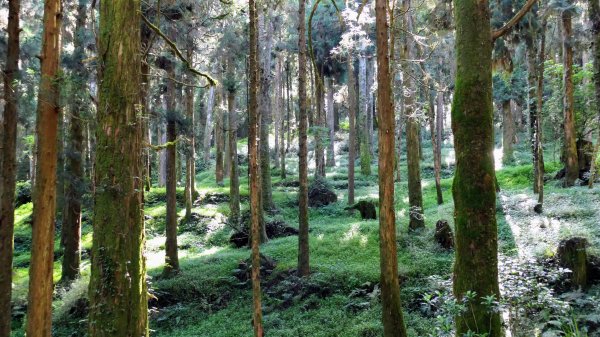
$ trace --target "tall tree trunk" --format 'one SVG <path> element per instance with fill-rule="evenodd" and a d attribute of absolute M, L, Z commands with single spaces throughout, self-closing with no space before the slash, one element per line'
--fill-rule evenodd
<path fill-rule="evenodd" d="M 261 119 L 260 122 L 260 147 L 261 183 L 262 197 L 261 201 L 263 210 L 268 211 L 275 209 L 272 197 L 271 166 L 270 148 L 269 141 L 269 131 L 271 123 L 271 74 L 272 60 L 273 30 L 272 24 L 266 14 L 265 12 L 259 19 L 261 28 L 261 38 L 258 45 L 265 45 L 260 54 L 261 63 L 260 68 L 260 95 L 259 106 Z"/>
<path fill-rule="evenodd" d="M 237 89 L 235 82 L 235 66 L 233 58 L 229 58 L 227 64 L 228 87 L 227 88 L 228 117 L 229 141 L 229 147 L 230 175 L 230 222 L 235 226 L 239 224 L 240 210 L 239 172 L 238 168 L 237 147 L 237 114 L 235 108 L 235 97 Z"/>
<path fill-rule="evenodd" d="M 536 195 L 539 191 L 538 178 L 539 173 L 538 170 L 538 161 L 537 126 L 537 94 L 536 96 L 538 70 L 537 63 L 536 43 L 535 39 L 537 35 L 535 31 L 531 31 L 526 41 L 527 51 L 528 90 L 528 101 L 529 119 L 530 141 L 532 153 L 533 165 L 533 190 Z M 518 121 L 521 118 L 517 118 Z"/>
<path fill-rule="evenodd" d="M 274 108 L 272 109 L 273 113 L 274 135 L 274 149 L 273 153 L 274 161 L 274 169 L 280 169 L 280 136 L 283 130 L 280 128 L 282 119 L 282 102 L 283 98 L 282 93 L 282 78 L 283 74 L 282 67 L 282 57 L 277 57 L 275 68 L 274 93 L 273 98 L 273 102 Z"/>
<path fill-rule="evenodd" d="M 100 31 L 99 38 L 100 72 L 99 107 L 98 112 L 96 174 L 95 178 L 97 187 L 94 196 L 94 228 L 89 295 L 90 300 L 89 337 L 130 336 L 148 336 L 147 292 L 145 259 L 143 254 L 145 242 L 143 214 L 143 181 L 139 179 L 143 171 L 142 145 L 143 135 L 142 122 L 138 113 L 139 96 L 134 94 L 140 90 L 140 39 L 141 9 L 140 0 L 114 0 L 102 3 L 100 10 Z"/>
<path fill-rule="evenodd" d="M 215 93 L 216 89 L 214 86 L 210 86 L 206 106 L 206 118 L 204 134 L 203 145 L 203 161 L 205 165 L 209 162 L 210 158 L 211 141 L 212 137 L 213 127 L 213 112 L 215 105 Z"/>
<path fill-rule="evenodd" d="M 307 78 L 307 59 L 305 17 L 305 0 L 299 0 L 298 23 L 298 75 L 299 123 L 299 224 L 298 267 L 298 273 L 301 277 L 310 275 L 309 256 L 308 188 L 308 152 L 307 139 L 308 119 L 306 86 Z"/>
<path fill-rule="evenodd" d="M 368 96 L 369 94 L 367 86 L 367 63 L 365 55 L 361 55 L 359 58 L 359 70 L 358 74 L 359 82 L 359 129 L 362 130 L 359 135 L 360 139 L 360 155 L 361 173 L 367 176 L 371 174 L 371 155 L 368 140 L 369 138 L 367 116 L 369 112 L 369 103 Z"/>
<path fill-rule="evenodd" d="M 288 127 L 287 133 L 289 134 L 289 120 L 290 116 L 289 105 L 289 90 L 287 93 L 287 100 L 284 100 L 286 91 L 285 89 L 287 86 L 287 81 L 284 63 L 282 63 L 280 65 L 281 72 L 280 85 L 279 91 L 280 103 L 279 107 L 280 115 L 280 135 L 279 154 L 281 178 L 286 180 L 286 146 L 285 142 L 286 138 L 286 120 Z M 283 62 L 283 60 L 279 61 Z M 287 116 L 285 115 L 287 112 Z"/>
<path fill-rule="evenodd" d="M 326 113 L 328 132 L 328 137 L 329 139 L 327 151 L 327 159 L 326 166 L 331 167 L 335 167 L 335 145 L 334 114 L 334 92 L 333 79 L 330 77 L 326 77 L 326 89 L 327 93 L 326 100 Z"/>
<path fill-rule="evenodd" d="M 285 150 L 287 154 L 289 151 L 292 139 L 291 128 L 292 118 L 298 120 L 297 115 L 295 117 L 291 116 L 294 115 L 292 99 L 291 92 L 291 74 L 290 63 L 288 60 L 286 63 L 286 83 L 287 101 L 287 121 L 286 126 L 287 140 L 287 144 Z"/>
<path fill-rule="evenodd" d="M 376 0 L 377 61 L 378 69 L 378 90 L 377 109 L 379 120 L 379 184 L 380 218 L 379 224 L 380 242 L 381 293 L 384 333 L 385 337 L 406 337 L 407 335 L 403 320 L 399 286 L 394 202 L 394 198 L 395 126 L 395 118 L 392 106 L 392 90 L 389 63 L 387 10 L 388 0 Z"/>
<path fill-rule="evenodd" d="M 503 130 L 503 137 L 502 141 L 503 147 L 503 156 L 502 160 L 503 164 L 507 165 L 513 163 L 513 145 L 515 128 L 510 101 L 511 100 L 505 100 L 502 102 Z"/>
<path fill-rule="evenodd" d="M 8 27 L 8 37 L 7 55 L 4 73 L 4 95 L 5 103 L 0 138 L 0 147 L 2 151 L 0 162 L 0 265 L 0 336 L 11 336 L 11 300 L 12 284 L 14 233 L 14 199 L 16 184 L 16 157 L 17 123 L 18 111 L 16 86 L 13 85 L 14 81 L 19 78 L 19 69 L 18 65 L 20 50 L 19 36 L 20 30 L 19 26 L 20 0 L 9 0 Z"/>
<path fill-rule="evenodd" d="M 357 136 L 356 127 L 356 80 L 354 70 L 354 58 L 350 53 L 347 58 L 348 88 L 348 98 L 349 120 L 349 143 L 348 166 L 348 204 L 353 205 L 355 201 L 355 167 L 356 147 L 357 149 L 356 140 Z"/>
<path fill-rule="evenodd" d="M 224 119 L 225 111 L 223 111 L 221 102 L 225 102 L 226 98 L 223 90 L 219 90 L 217 107 L 215 111 L 215 144 L 216 154 L 215 175 L 215 179 L 218 186 L 223 186 L 224 172 L 224 154 L 225 140 Z"/>
<path fill-rule="evenodd" d="M 566 187 L 573 186 L 579 175 L 578 158 L 576 144 L 576 135 L 574 115 L 574 104 L 573 69 L 573 52 L 572 19 L 572 15 L 569 10 L 565 10 L 562 14 L 562 20 L 564 72 L 563 76 L 564 90 L 564 159 L 566 172 L 564 184 Z"/>
<path fill-rule="evenodd" d="M 367 85 L 366 89 L 367 99 L 367 117 L 366 121 L 367 141 L 367 145 L 369 149 L 371 158 L 375 157 L 374 144 L 374 115 L 375 111 L 374 102 L 374 94 L 372 91 L 373 83 L 375 79 L 376 74 L 376 70 L 374 66 L 374 62 L 372 58 L 367 61 Z"/>
<path fill-rule="evenodd" d="M 436 118 L 436 112 L 434 98 L 434 88 L 430 86 L 430 91 L 428 92 L 429 100 L 429 119 L 433 154 L 434 164 L 434 173 L 436 188 L 437 197 L 437 201 L 438 205 L 443 204 L 443 196 L 441 186 L 441 158 L 437 155 L 440 150 L 440 144 L 438 138 L 438 132 L 436 126 L 440 123 L 437 123 Z M 437 108 L 439 110 L 439 104 Z"/>
<path fill-rule="evenodd" d="M 592 29 L 592 37 L 594 73 L 593 76 L 595 91 L 596 104 L 600 105 L 600 6 L 598 2 L 594 0 L 589 0 L 589 13 Z M 600 129 L 599 131 L 598 138 L 592 158 L 592 162 L 589 183 L 589 187 L 592 189 L 596 175 L 596 160 L 600 143 Z M 600 123 L 600 111 L 597 117 Z"/>
<path fill-rule="evenodd" d="M 322 131 L 325 126 L 324 117 L 325 113 L 324 108 L 324 98 L 325 94 L 324 81 L 324 77 L 322 73 L 319 69 L 315 68 L 315 79 L 316 83 L 315 90 L 316 105 L 315 124 L 315 155 L 315 177 L 325 177 L 325 157 L 324 140 L 326 133 Z"/>
<path fill-rule="evenodd" d="M 171 276 L 179 270 L 179 266 L 177 240 L 177 203 L 176 199 L 177 177 L 177 153 L 176 144 L 177 138 L 176 113 L 176 92 L 175 83 L 171 80 L 166 79 L 166 92 L 164 98 L 166 102 L 166 117 L 167 121 L 166 132 L 167 141 L 166 152 L 166 220 L 165 265 L 162 274 L 168 277 Z M 175 78 L 175 73 L 174 66 L 170 61 L 167 67 L 167 73 L 170 78 Z"/>
<path fill-rule="evenodd" d="M 26 335 L 32 337 L 51 337 L 51 317 L 53 286 L 53 271 L 56 193 L 57 144 L 58 119 L 60 115 L 59 98 L 60 94 L 59 65 L 61 46 L 62 5 L 60 0 L 47 0 L 44 4 L 44 8 L 42 49 L 40 54 L 41 64 L 41 73 L 38 97 L 36 128 L 37 139 L 36 158 L 37 165 L 33 197 L 33 216 L 31 258 L 29 274 L 29 287 Z"/>
<path fill-rule="evenodd" d="M 409 218 L 410 216 L 409 229 L 414 230 L 424 227 L 423 206 L 420 171 L 420 153 L 419 148 L 420 140 L 419 133 L 420 127 L 419 123 L 414 115 L 416 102 L 415 100 L 416 92 L 411 75 L 412 71 L 410 63 L 406 61 L 402 65 L 403 72 L 404 100 L 404 114 L 406 122 L 407 161 L 408 171 Z M 415 59 L 414 43 L 411 36 L 405 33 L 405 40 L 401 52 L 401 58 L 405 60 Z M 407 32 L 411 32 L 413 27 L 412 13 L 410 10 L 411 0 L 403 0 L 404 22 L 404 26 Z"/>
<path fill-rule="evenodd" d="M 166 149 L 162 148 L 159 151 L 159 157 L 158 155 L 159 162 L 158 183 L 159 187 L 165 187 L 167 182 L 167 153 Z M 159 141 L 159 145 L 164 145 L 167 141 L 167 136 L 163 127 L 161 123 L 157 123 L 157 132 Z"/>
<path fill-rule="evenodd" d="M 258 108 L 258 90 L 259 82 L 258 45 L 257 12 L 255 0 L 249 0 L 249 15 L 250 19 L 249 28 L 249 42 L 250 46 L 249 57 L 249 71 L 250 75 L 249 82 L 250 89 L 249 106 L 249 133 L 248 142 L 250 185 L 251 234 L 252 268 L 251 272 L 253 303 L 253 324 L 255 337 L 262 337 L 264 334 L 262 322 L 261 294 L 260 285 L 260 252 L 259 252 L 261 225 L 261 210 L 260 202 L 261 194 L 259 152 L 258 154 L 259 140 L 259 135 L 258 131 L 260 120 L 260 114 Z"/>
<path fill-rule="evenodd" d="M 185 89 L 185 103 L 186 115 L 191 127 L 191 129 L 188 136 L 189 140 L 188 148 L 186 152 L 186 181 L 185 185 L 186 207 L 186 219 L 190 219 L 193 201 L 196 193 L 195 186 L 195 181 L 194 177 L 196 172 L 195 167 L 195 126 L 194 103 L 194 89 L 188 85 Z M 193 39 L 189 38 L 187 40 L 187 60 L 192 59 L 193 55 L 193 48 L 194 46 Z M 190 73 L 190 80 L 192 76 Z"/>
<path fill-rule="evenodd" d="M 539 51 L 537 73 L 537 94 L 536 140 L 537 162 L 537 178 L 538 202 L 536 206 L 540 212 L 542 211 L 544 195 L 544 171 L 545 173 L 543 150 L 542 140 L 543 126 L 542 120 L 543 102 L 543 92 L 544 78 L 546 38 L 545 39 L 547 20 L 544 18 L 542 22 L 540 47 Z"/>
<path fill-rule="evenodd" d="M 86 7 L 87 1 L 79 0 L 77 11 L 74 46 L 73 64 L 75 65 L 74 74 L 73 92 L 75 100 L 71 106 L 69 122 L 70 127 L 69 138 L 69 144 L 66 157 L 65 180 L 65 205 L 63 213 L 61 240 L 63 247 L 63 254 L 61 282 L 66 284 L 79 276 L 81 256 L 80 250 L 81 226 L 81 201 L 84 189 L 83 164 L 83 123 L 81 118 L 87 107 L 88 103 L 85 92 L 80 89 L 87 85 L 88 75 L 83 63 L 85 56 L 85 34 L 87 15 Z"/>
<path fill-rule="evenodd" d="M 452 107 L 452 126 L 456 156 L 456 168 L 453 187 L 455 230 L 456 241 L 453 286 L 455 296 L 459 302 L 467 301 L 467 293 L 474 292 L 475 297 L 468 300 L 470 310 L 459 313 L 456 318 L 456 336 L 462 336 L 467 333 L 486 334 L 491 337 L 503 336 L 499 312 L 489 310 L 483 302 L 483 297 L 492 295 L 498 300 L 500 296 L 498 281 L 496 205 L 496 181 L 493 156 L 494 140 L 492 94 L 492 46 L 489 4 L 487 0 L 455 0 L 455 7 L 457 68 L 454 101 Z"/>

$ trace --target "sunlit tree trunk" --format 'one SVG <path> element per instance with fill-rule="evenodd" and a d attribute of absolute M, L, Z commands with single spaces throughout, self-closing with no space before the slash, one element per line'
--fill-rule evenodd
<path fill-rule="evenodd" d="M 355 166 L 356 150 L 357 146 L 356 141 L 357 136 L 356 127 L 356 108 L 357 104 L 356 99 L 356 80 L 354 70 L 354 59 L 350 53 L 347 58 L 348 88 L 348 98 L 349 120 L 349 143 L 348 166 L 348 204 L 353 205 L 355 201 Z"/>
<path fill-rule="evenodd" d="M 167 140 L 166 153 L 166 220 L 165 265 L 163 271 L 164 276 L 170 276 L 179 270 L 179 266 L 177 240 L 177 203 L 176 199 L 177 177 L 177 149 L 176 145 L 177 137 L 176 94 L 175 83 L 171 80 L 166 79 L 166 92 L 164 98 L 166 102 L 166 118 L 167 120 L 166 133 Z M 175 72 L 173 63 L 169 62 L 166 69 L 167 73 L 170 78 L 175 78 Z"/>
<path fill-rule="evenodd" d="M 437 126 L 438 124 L 436 120 L 436 109 L 434 99 L 434 92 L 433 87 L 429 87 L 429 83 L 425 87 L 429 89 L 427 93 L 429 100 L 429 124 L 430 128 L 432 145 L 434 164 L 434 173 L 437 197 L 437 201 L 438 205 L 443 204 L 443 196 L 441 186 L 441 162 L 438 153 L 440 150 L 440 146 L 437 134 Z M 439 114 L 439 104 L 437 108 Z M 428 80 L 425 82 L 429 82 Z M 439 120 L 439 116 L 437 117 Z"/>
<path fill-rule="evenodd" d="M 545 56 L 546 40 L 545 35 L 547 22 L 544 17 L 542 24 L 540 47 L 539 51 L 537 73 L 537 88 L 536 92 L 537 96 L 537 108 L 536 112 L 537 116 L 536 121 L 536 140 L 537 162 L 537 169 L 538 203 L 536 206 L 541 213 L 543 205 L 544 193 L 544 174 L 545 170 L 544 161 L 542 140 L 543 128 L 542 118 L 543 106 L 544 68 L 545 70 Z"/>
<path fill-rule="evenodd" d="M 56 194 L 57 142 L 58 120 L 60 113 L 59 99 L 60 93 L 59 67 L 61 46 L 62 5 L 60 0 L 46 0 L 44 6 L 42 49 L 40 54 L 41 66 L 41 73 L 38 97 L 36 128 L 36 163 L 36 178 L 33 193 L 33 214 L 31 256 L 29 275 L 29 285 L 26 333 L 28 337 L 50 337 L 52 333 L 51 328 L 51 317 L 53 286 L 53 272 Z"/>
<path fill-rule="evenodd" d="M 368 140 L 369 138 L 367 116 L 369 112 L 369 101 L 367 96 L 369 95 L 367 84 L 367 63 L 365 55 L 361 55 L 359 58 L 359 69 L 358 73 L 359 85 L 359 129 L 361 129 L 360 136 L 360 155 L 361 173 L 364 175 L 371 175 L 371 155 Z"/>
<path fill-rule="evenodd" d="M 204 135 L 203 144 L 203 159 L 204 163 L 208 163 L 210 159 L 210 155 L 211 143 L 213 128 L 213 112 L 215 105 L 215 93 L 216 89 L 213 85 L 209 89 L 206 106 L 206 114 Z"/>
<path fill-rule="evenodd" d="M 233 58 L 229 58 L 227 64 L 227 72 L 228 80 L 227 95 L 228 113 L 229 145 L 230 177 L 230 222 L 234 225 L 238 225 L 240 214 L 240 203 L 239 180 L 239 176 L 237 152 L 237 113 L 235 109 L 235 97 L 237 90 L 235 82 L 235 66 Z"/>
<path fill-rule="evenodd" d="M 489 4 L 487 0 L 455 0 L 456 56 L 457 63 L 455 92 L 452 110 L 452 126 L 456 156 L 456 168 L 453 187 L 455 230 L 455 257 L 453 283 L 454 294 L 459 302 L 467 301 L 467 294 L 472 292 L 476 295 L 468 301 L 469 310 L 456 314 L 456 336 L 461 337 L 468 333 L 485 334 L 491 337 L 503 336 L 499 312 L 491 311 L 483 302 L 483 297 L 492 296 L 499 300 L 497 247 L 496 202 L 496 183 L 493 154 L 494 142 L 492 94 L 492 46 Z"/>
<path fill-rule="evenodd" d="M 225 137 L 224 123 L 225 117 L 225 112 L 223 108 L 226 99 L 225 95 L 224 90 L 219 90 L 217 102 L 217 106 L 215 112 L 215 148 L 216 152 L 215 161 L 215 180 L 218 186 L 223 186 L 224 172 L 224 159 Z"/>
<path fill-rule="evenodd" d="M 564 90 L 564 147 L 565 177 L 564 186 L 573 186 L 579 175 L 578 159 L 576 143 L 576 135 L 574 115 L 574 97 L 573 74 L 573 53 L 572 14 L 568 9 L 562 12 L 562 28 L 564 72 L 563 76 Z"/>
<path fill-rule="evenodd" d="M 275 209 L 272 196 L 271 165 L 269 138 L 269 131 L 271 124 L 271 80 L 272 55 L 273 39 L 273 29 L 272 24 L 266 14 L 265 12 L 259 19 L 261 28 L 261 37 L 259 43 L 262 48 L 260 55 L 261 62 L 260 69 L 260 94 L 259 105 L 261 121 L 260 122 L 260 147 L 261 183 L 262 195 L 261 202 L 263 210 L 268 211 Z"/>
<path fill-rule="evenodd" d="M 503 136 L 502 140 L 503 150 L 503 156 L 502 160 L 505 165 L 510 164 L 514 162 L 513 157 L 513 145 L 515 129 L 514 120 L 511 107 L 510 101 L 511 100 L 507 99 L 502 101 L 502 114 Z"/>
<path fill-rule="evenodd" d="M 403 320 L 399 286 L 394 201 L 395 124 L 395 119 L 392 102 L 392 92 L 389 59 L 387 10 L 388 0 L 376 0 L 377 62 L 379 71 L 377 79 L 378 89 L 377 109 L 379 121 L 379 184 L 380 218 L 379 222 L 380 244 L 380 252 L 382 317 L 385 337 L 406 337 L 407 335 Z"/>
<path fill-rule="evenodd" d="M 5 103 L 0 135 L 0 147 L 1 151 L 0 168 L 0 303 L 0 336 L 11 336 L 11 302 L 13 262 L 14 212 L 15 207 L 14 199 L 16 184 L 16 153 L 18 108 L 16 87 L 13 82 L 19 78 L 19 66 L 18 66 L 20 50 L 19 36 L 20 30 L 19 26 L 20 0 L 10 0 L 8 4 L 8 24 L 7 28 L 8 38 L 5 68 L 3 73 L 4 87 L 4 97 Z"/>
<path fill-rule="evenodd" d="M 334 91 L 333 80 L 331 77 L 327 77 L 326 80 L 326 117 L 327 121 L 328 133 L 329 140 L 327 150 L 327 159 L 326 166 L 331 167 L 335 167 L 335 141 L 334 118 Z"/>

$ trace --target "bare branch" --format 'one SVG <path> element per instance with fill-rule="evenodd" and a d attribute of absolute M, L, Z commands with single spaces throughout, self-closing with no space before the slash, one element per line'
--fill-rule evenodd
<path fill-rule="evenodd" d="M 528 0 L 521 10 L 502 27 L 500 29 L 493 31 L 492 36 L 492 42 L 508 33 L 527 13 L 533 6 L 538 0 Z"/>

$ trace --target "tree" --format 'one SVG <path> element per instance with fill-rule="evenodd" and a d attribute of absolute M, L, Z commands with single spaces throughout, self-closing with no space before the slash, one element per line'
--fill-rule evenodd
<path fill-rule="evenodd" d="M 97 147 L 95 180 L 97 187 L 94 194 L 94 232 L 91 259 L 89 331 L 90 337 L 127 336 L 148 336 L 146 268 L 143 252 L 144 244 L 143 197 L 143 161 L 141 156 L 143 135 L 141 115 L 139 109 L 140 65 L 140 27 L 141 9 L 140 0 L 115 0 L 101 3 L 98 54 L 100 58 L 100 77 L 97 137 Z"/>
<path fill-rule="evenodd" d="M 81 256 L 80 248 L 81 228 L 81 201 L 83 193 L 83 127 L 82 116 L 87 106 L 87 98 L 81 88 L 85 86 L 88 78 L 86 69 L 83 62 L 85 58 L 85 26 L 87 18 L 86 6 L 87 0 L 79 0 L 75 30 L 73 63 L 74 69 L 73 84 L 72 82 L 74 102 L 71 106 L 69 121 L 69 143 L 66 155 L 65 180 L 65 204 L 63 214 L 61 241 L 63 245 L 62 277 L 60 282 L 67 283 L 79 276 Z"/>
<path fill-rule="evenodd" d="M 572 0 L 567 0 L 566 3 L 569 8 L 564 9 L 561 14 L 562 26 L 563 59 L 564 65 L 563 81 L 564 85 L 564 157 L 565 167 L 565 175 L 564 186 L 573 186 L 579 175 L 578 158 L 576 142 L 576 136 L 574 110 L 574 103 L 573 68 L 573 48 L 572 44 L 573 40 L 572 25 Z"/>
<path fill-rule="evenodd" d="M 354 59 L 349 52 L 347 59 L 347 69 L 348 77 L 347 81 L 348 91 L 349 131 L 348 169 L 348 205 L 354 205 L 355 175 L 356 141 L 356 108 L 357 104 L 356 99 L 356 80 L 354 72 Z"/>
<path fill-rule="evenodd" d="M 41 73 L 38 97 L 36 128 L 37 139 L 36 168 L 36 177 L 33 196 L 33 214 L 31 260 L 29 274 L 29 287 L 26 335 L 33 337 L 51 337 L 51 312 L 52 308 L 55 216 L 56 199 L 57 139 L 59 110 L 60 82 L 59 65 L 61 46 L 61 0 L 45 0 L 44 7 L 42 49 L 40 54 L 41 66 Z"/>
<path fill-rule="evenodd" d="M 335 114 L 334 105 L 334 90 L 333 79 L 330 77 L 326 77 L 325 81 L 326 91 L 326 114 L 328 133 L 329 143 L 328 141 L 327 153 L 326 166 L 331 167 L 335 167 L 335 147 L 334 112 Z"/>
<path fill-rule="evenodd" d="M 410 218 L 409 227 L 412 230 L 418 229 L 424 227 L 423 206 L 420 171 L 420 139 L 419 134 L 420 126 L 416 116 L 416 108 L 415 92 L 412 77 L 413 75 L 410 62 L 404 62 L 402 66 L 403 72 L 403 83 L 405 94 L 403 99 L 406 128 L 407 157 L 408 173 L 409 214 Z M 402 59 L 407 60 L 415 59 L 414 43 L 411 36 L 407 33 L 402 47 L 401 54 Z M 413 31 L 413 23 L 410 0 L 403 0 L 404 26 L 407 32 Z"/>
<path fill-rule="evenodd" d="M 299 20 L 298 27 L 298 75 L 299 123 L 299 224 L 298 270 L 299 276 L 308 276 L 310 272 L 309 261 L 309 241 L 308 204 L 308 152 L 307 139 L 308 119 L 306 86 L 307 80 L 307 61 L 305 16 L 306 8 L 305 0 L 299 0 L 299 5 L 298 16 Z"/>
<path fill-rule="evenodd" d="M 11 301 L 13 260 L 14 214 L 15 207 L 14 199 L 16 184 L 16 154 L 17 132 L 17 120 L 18 112 L 16 86 L 14 82 L 19 78 L 19 59 L 20 49 L 19 36 L 20 30 L 19 26 L 20 0 L 9 0 L 8 27 L 8 42 L 5 67 L 3 75 L 4 85 L 4 96 L 5 102 L 0 137 L 0 148 L 2 152 L 0 163 L 0 296 L 0 336 L 11 336 Z"/>
<path fill-rule="evenodd" d="M 263 211 L 272 211 L 275 207 L 272 196 L 271 165 L 269 138 L 269 128 L 270 130 L 272 112 L 271 105 L 271 87 L 272 77 L 271 73 L 272 63 L 273 33 L 273 27 L 268 15 L 268 9 L 266 8 L 259 18 L 260 34 L 259 46 L 261 50 L 260 55 L 260 90 L 259 106 L 261 119 L 260 122 L 260 142 L 261 188 L 262 192 L 261 203 Z"/>
<path fill-rule="evenodd" d="M 456 170 L 453 184 L 454 212 L 456 238 L 453 289 L 458 302 L 468 300 L 470 309 L 458 314 L 456 318 L 456 337 L 469 333 L 487 333 L 491 337 L 500 337 L 502 332 L 499 312 L 491 311 L 482 302 L 482 297 L 489 296 L 499 299 L 498 271 L 497 258 L 496 189 L 493 152 L 494 144 L 492 93 L 492 45 L 489 4 L 487 0 L 458 0 L 454 2 L 455 8 L 457 66 L 454 99 L 452 109 L 452 126 L 456 156 Z M 474 292 L 474 298 L 468 296 Z"/>
<path fill-rule="evenodd" d="M 249 0 L 249 71 L 250 78 L 249 79 L 250 92 L 249 103 L 249 133 L 248 142 L 250 189 L 251 229 L 251 252 L 252 268 L 251 273 L 253 300 L 253 315 L 254 337 L 262 337 L 264 334 L 262 320 L 261 295 L 260 284 L 260 253 L 259 249 L 261 232 L 261 210 L 260 202 L 261 194 L 259 152 L 258 153 L 259 139 L 258 129 L 260 121 L 260 117 L 258 107 L 258 90 L 259 82 L 258 71 L 259 67 L 258 60 L 258 36 L 257 21 L 258 21 L 256 4 L 255 0 Z"/>
<path fill-rule="evenodd" d="M 226 87 L 228 95 L 227 94 L 229 129 L 229 141 L 230 169 L 230 220 L 234 225 L 238 224 L 240 213 L 239 171 L 238 169 L 237 146 L 237 113 L 235 109 L 235 97 L 237 89 L 235 81 L 235 66 L 233 58 L 231 56 L 227 62 L 227 76 Z"/>
<path fill-rule="evenodd" d="M 595 89 L 595 94 L 596 104 L 600 104 L 600 4 L 594 0 L 589 0 L 589 14 L 592 27 L 592 42 L 593 52 L 592 50 L 593 57 L 594 71 L 593 78 Z M 593 163 L 591 169 L 591 175 L 589 181 L 589 187 L 592 188 L 596 173 L 595 163 Z M 600 130 L 599 133 L 599 137 L 593 154 L 594 161 L 597 156 L 600 143 Z M 598 118 L 600 122 L 600 113 L 598 113 Z"/>
<path fill-rule="evenodd" d="M 378 88 L 377 110 L 379 121 L 379 163 L 380 239 L 381 294 L 384 332 L 385 337 L 403 337 L 407 336 L 403 320 L 398 275 L 398 269 L 394 201 L 395 124 L 395 118 L 392 106 L 392 87 L 389 64 L 388 29 L 387 14 L 388 0 L 376 0 L 377 63 L 378 67 L 378 74 L 377 78 Z"/>

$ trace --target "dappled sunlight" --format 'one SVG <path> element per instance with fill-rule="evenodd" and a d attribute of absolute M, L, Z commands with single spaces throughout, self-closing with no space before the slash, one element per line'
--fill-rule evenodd
<path fill-rule="evenodd" d="M 340 240 L 340 241 L 344 242 L 348 242 L 354 239 L 359 239 L 359 243 L 361 247 L 365 247 L 368 242 L 368 238 L 366 235 L 362 234 L 360 228 L 361 224 L 359 223 L 356 223 L 352 224 L 349 230 L 345 232 Z"/>
<path fill-rule="evenodd" d="M 503 159 L 503 149 L 502 147 L 500 148 L 495 148 L 493 152 L 494 158 L 495 170 L 497 171 L 502 169 L 503 167 L 502 161 Z"/>
<path fill-rule="evenodd" d="M 447 168 L 449 168 L 453 165 L 454 165 L 456 160 L 455 153 L 454 149 L 450 149 L 447 154 L 443 161 L 445 164 Z"/>

